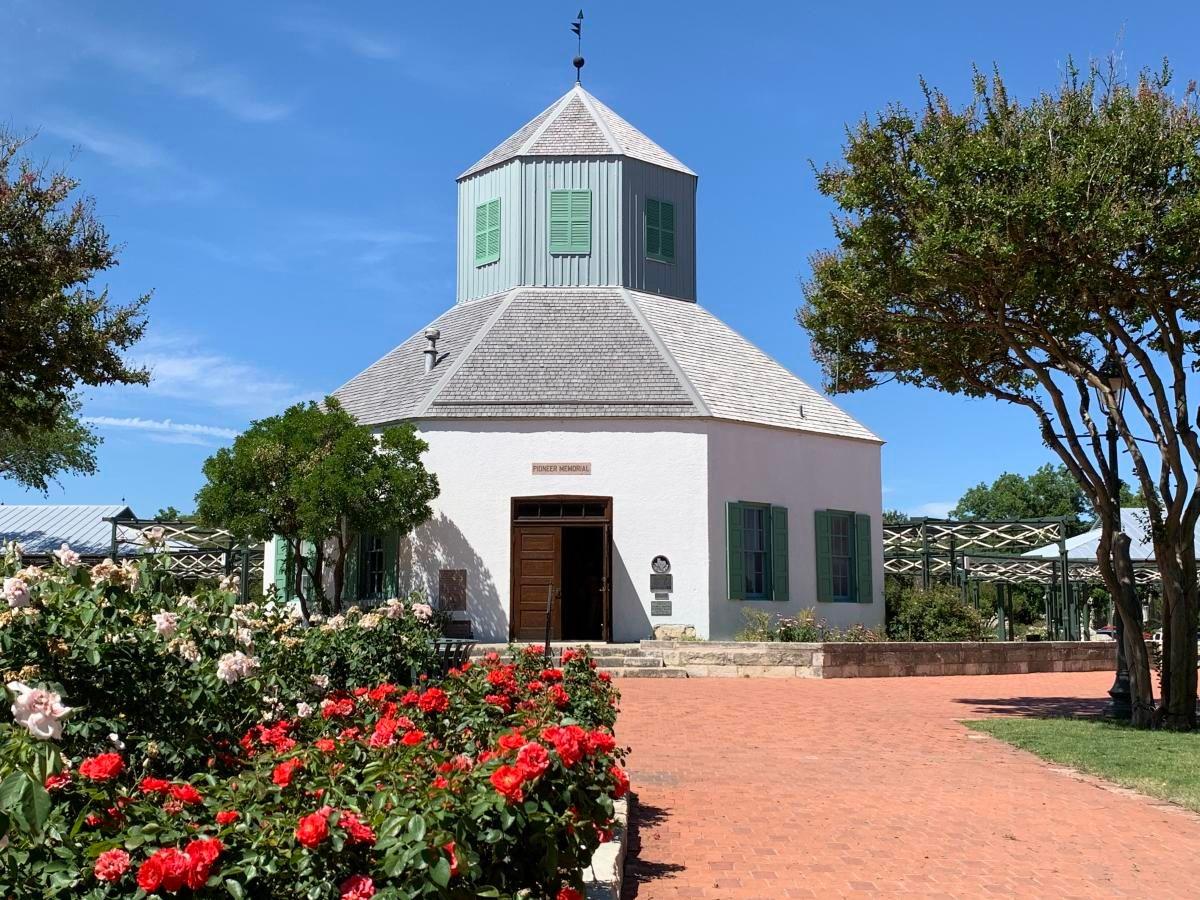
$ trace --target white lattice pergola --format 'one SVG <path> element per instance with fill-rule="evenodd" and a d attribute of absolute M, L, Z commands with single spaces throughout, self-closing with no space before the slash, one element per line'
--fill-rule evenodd
<path fill-rule="evenodd" d="M 138 554 L 152 551 L 169 555 L 172 570 L 178 575 L 187 578 L 217 578 L 233 574 L 240 574 L 240 590 L 244 601 L 249 580 L 255 577 L 261 579 L 264 571 L 264 554 L 262 544 L 244 545 L 227 529 L 203 526 L 190 521 L 160 521 L 131 518 L 106 520 L 112 523 L 112 555 L 114 559 L 122 552 Z"/>

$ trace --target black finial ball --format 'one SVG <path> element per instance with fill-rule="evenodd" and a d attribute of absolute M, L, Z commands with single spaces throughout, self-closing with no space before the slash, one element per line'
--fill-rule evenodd
<path fill-rule="evenodd" d="M 577 70 L 581 70 L 585 63 L 584 57 L 580 56 L 576 56 L 573 60 L 573 65 Z"/>

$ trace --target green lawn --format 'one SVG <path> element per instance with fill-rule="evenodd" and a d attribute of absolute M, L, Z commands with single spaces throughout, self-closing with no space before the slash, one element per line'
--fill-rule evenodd
<path fill-rule="evenodd" d="M 1062 764 L 1148 795 L 1176 803 L 1200 813 L 1200 733 L 1184 734 L 1159 731 L 1143 731 L 1106 721 L 1059 718 L 997 718 L 964 722 L 968 728 L 986 733 L 1055 763 Z"/>

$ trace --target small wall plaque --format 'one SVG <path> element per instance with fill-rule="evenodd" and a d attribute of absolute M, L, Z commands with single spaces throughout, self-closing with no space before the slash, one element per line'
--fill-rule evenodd
<path fill-rule="evenodd" d="M 532 466 L 532 475 L 592 475 L 592 464 L 588 462 L 565 462 L 553 463 L 549 462 L 541 463 L 534 462 Z"/>
<path fill-rule="evenodd" d="M 441 609 L 447 611 L 465 611 L 467 607 L 467 574 L 465 569 L 441 569 L 439 573 L 438 604 Z"/>
<path fill-rule="evenodd" d="M 664 555 L 656 555 L 651 563 L 652 572 L 659 574 L 663 574 L 670 573 L 671 569 L 671 564 L 669 559 Z"/>
<path fill-rule="evenodd" d="M 673 575 L 668 573 L 658 574 L 653 572 L 650 577 L 650 588 L 652 592 L 673 592 Z"/>
<path fill-rule="evenodd" d="M 655 599 L 651 601 L 651 608 L 650 612 L 651 616 L 670 616 L 672 613 L 672 601 L 664 594 L 658 594 Z"/>

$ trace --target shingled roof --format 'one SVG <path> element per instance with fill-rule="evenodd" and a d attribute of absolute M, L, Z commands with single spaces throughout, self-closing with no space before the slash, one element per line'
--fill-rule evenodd
<path fill-rule="evenodd" d="M 380 425 L 409 419 L 537 417 L 699 417 L 732 420 L 872 441 L 879 438 L 711 314 L 694 303 L 615 288 L 523 288 L 455 306 L 429 326 L 440 330 L 438 361 L 431 373 L 424 372 L 424 328 L 333 394 L 364 425 Z"/>
<path fill-rule="evenodd" d="M 577 84 L 554 103 L 459 176 L 459 180 L 519 157 L 554 156 L 625 156 L 689 174 L 695 173 Z"/>

